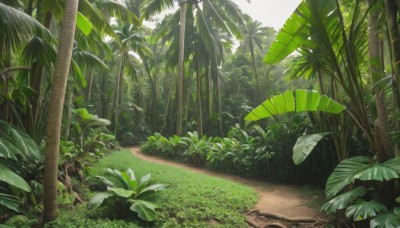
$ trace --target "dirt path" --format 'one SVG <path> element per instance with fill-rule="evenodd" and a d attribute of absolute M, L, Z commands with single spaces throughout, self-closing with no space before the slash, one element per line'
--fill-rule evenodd
<path fill-rule="evenodd" d="M 310 201 L 310 199 L 305 198 L 304 193 L 302 193 L 298 186 L 283 185 L 266 183 L 255 180 L 247 179 L 224 173 L 217 172 L 199 168 L 176 162 L 165 160 L 161 158 L 149 155 L 146 155 L 140 152 L 140 148 L 131 148 L 133 155 L 141 159 L 157 163 L 164 164 L 190 170 L 194 172 L 224 178 L 246 185 L 255 189 L 259 195 L 259 201 L 254 207 L 252 211 L 258 211 L 257 215 L 264 214 L 271 214 L 282 215 L 283 217 L 296 218 L 323 218 L 326 217 L 316 209 L 311 208 L 307 205 Z M 258 219 L 252 219 L 256 221 Z"/>

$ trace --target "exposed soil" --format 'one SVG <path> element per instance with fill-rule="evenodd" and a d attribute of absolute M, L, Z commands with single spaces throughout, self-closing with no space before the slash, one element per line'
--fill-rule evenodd
<path fill-rule="evenodd" d="M 254 227 L 323 227 L 327 220 L 325 216 L 317 210 L 308 206 L 312 200 L 315 200 L 321 196 L 317 195 L 313 195 L 311 199 L 305 197 L 300 188 L 302 187 L 290 185 L 282 185 L 262 182 L 255 180 L 247 179 L 224 173 L 193 167 L 189 165 L 168 160 L 165 160 L 159 157 L 144 154 L 140 152 L 140 148 L 135 147 L 131 149 L 133 155 L 141 159 L 157 163 L 164 164 L 190 170 L 194 172 L 223 178 L 227 179 L 246 185 L 255 189 L 259 195 L 259 199 L 257 203 L 251 211 L 246 216 L 249 226 Z"/>

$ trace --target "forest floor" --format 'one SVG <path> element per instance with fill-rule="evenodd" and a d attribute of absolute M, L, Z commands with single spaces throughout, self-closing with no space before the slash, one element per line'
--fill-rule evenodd
<path fill-rule="evenodd" d="M 323 200 L 323 195 L 319 192 L 310 190 L 300 186 L 290 185 L 285 185 L 262 182 L 257 180 L 247 179 L 228 174 L 195 167 L 185 164 L 169 160 L 165 160 L 159 157 L 144 154 L 140 152 L 140 148 L 136 147 L 130 149 L 133 155 L 144 160 L 156 163 L 163 164 L 190 170 L 194 172 L 222 178 L 236 182 L 253 188 L 259 195 L 259 200 L 252 210 L 246 215 L 246 219 L 250 227 L 323 227 L 328 220 L 325 215 L 320 212 L 318 208 Z"/>

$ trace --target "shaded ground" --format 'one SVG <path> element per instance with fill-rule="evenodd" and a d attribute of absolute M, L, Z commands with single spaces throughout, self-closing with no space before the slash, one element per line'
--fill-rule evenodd
<path fill-rule="evenodd" d="M 316 200 L 321 196 L 313 194 L 312 199 L 305 197 L 299 186 L 284 185 L 265 183 L 260 181 L 242 178 L 232 175 L 194 167 L 184 164 L 168 160 L 164 160 L 161 158 L 144 154 L 140 152 L 140 148 L 134 147 L 136 148 L 131 148 L 133 155 L 141 159 L 157 163 L 169 165 L 190 170 L 194 172 L 224 178 L 246 185 L 255 189 L 259 195 L 259 202 L 254 206 L 253 210 L 246 215 L 247 220 L 250 226 L 255 227 L 323 227 L 326 217 L 316 209 L 309 207 L 311 201 Z"/>

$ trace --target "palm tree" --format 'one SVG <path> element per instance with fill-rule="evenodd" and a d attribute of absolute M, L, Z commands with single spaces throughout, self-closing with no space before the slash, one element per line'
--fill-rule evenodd
<path fill-rule="evenodd" d="M 9 5 L 4 4 L 0 1 L 0 31 L 2 31 L 0 34 L 0 75 L 2 76 L 3 84 L 3 93 L 6 98 L 7 96 L 8 90 L 9 72 L 17 70 L 29 70 L 32 68 L 25 66 L 21 66 L 10 68 L 11 57 L 12 51 L 15 51 L 19 49 L 31 38 L 39 34 L 48 39 L 51 39 L 51 34 L 46 28 L 32 17 L 13 7 L 20 7 L 17 1 L 6 1 Z M 5 101 L 3 113 L 3 119 L 8 120 L 9 114 L 9 103 L 7 99 Z"/>
<path fill-rule="evenodd" d="M 391 59 L 392 61 L 392 68 L 393 74 L 392 76 L 393 80 L 392 80 L 394 96 L 393 96 L 396 107 L 400 107 L 400 93 L 399 89 L 400 71 L 400 35 L 398 22 L 397 18 L 398 12 L 398 6 L 395 0 L 385 0 L 386 17 L 387 21 L 388 30 L 390 35 L 390 46 L 392 53 Z"/>
<path fill-rule="evenodd" d="M 362 70 L 359 63 L 366 61 L 367 45 L 365 34 L 367 30 L 362 26 L 368 13 L 358 0 L 353 9 L 353 17 L 349 26 L 352 28 L 350 36 L 348 33 L 341 9 L 338 2 L 335 0 L 320 1 L 314 0 L 306 0 L 300 3 L 293 15 L 286 22 L 284 26 L 278 34 L 276 40 L 272 45 L 264 59 L 265 62 L 273 64 L 282 60 L 298 48 L 323 53 L 321 60 L 326 70 L 329 74 L 340 86 L 350 101 L 349 110 L 358 117 L 353 119 L 359 128 L 363 132 L 371 146 L 375 151 L 376 145 L 370 126 L 366 105 L 363 98 Z"/>
<path fill-rule="evenodd" d="M 52 85 L 47 126 L 45 159 L 44 170 L 44 201 L 43 222 L 48 222 L 54 220 L 57 216 L 57 196 L 58 159 L 62 114 L 69 68 L 70 66 L 72 55 L 78 7 L 78 0 L 65 0 L 65 10 L 60 32 L 61 35 L 59 40 L 58 49 L 55 65 L 54 79 Z"/>
<path fill-rule="evenodd" d="M 114 118 L 114 127 L 115 135 L 117 132 L 118 120 L 119 106 L 121 99 L 121 89 L 125 67 L 132 63 L 128 60 L 131 58 L 136 58 L 130 54 L 132 52 L 137 53 L 141 59 L 146 60 L 147 56 L 151 55 L 151 51 L 144 43 L 145 39 L 142 35 L 139 30 L 132 25 L 119 24 L 116 28 L 115 33 L 118 38 L 116 43 L 118 46 L 118 51 L 120 56 L 119 63 L 119 68 L 118 72 L 116 76 L 116 85 L 114 93 L 114 98 L 112 107 L 112 111 L 110 113 L 110 120 L 112 115 Z M 140 98 L 139 96 L 138 102 L 140 102 Z"/>
<path fill-rule="evenodd" d="M 186 1 L 181 1 L 179 2 L 180 8 L 180 19 L 179 26 L 180 24 L 179 41 L 179 47 L 178 68 L 178 73 L 177 94 L 177 101 L 178 99 L 177 107 L 177 111 L 176 134 L 179 136 L 183 135 L 182 134 L 182 129 L 183 101 L 183 89 L 184 67 L 184 57 L 185 35 L 186 15 L 187 9 L 187 5 Z"/>
<path fill-rule="evenodd" d="M 243 37 L 240 44 L 240 48 L 244 51 L 248 49 L 250 50 L 251 56 L 253 72 L 256 83 L 255 95 L 255 99 L 258 103 L 262 101 L 262 96 L 260 88 L 260 84 L 258 76 L 256 59 L 255 56 L 255 46 L 256 46 L 261 50 L 263 49 L 262 44 L 262 39 L 264 35 L 265 28 L 263 26 L 262 28 L 262 23 L 258 21 L 254 21 L 249 17 L 248 16 L 245 23 L 242 27 L 241 25 L 241 30 Z"/>
<path fill-rule="evenodd" d="M 238 26 L 242 21 L 242 14 L 237 5 L 230 0 L 214 2 L 209 0 L 205 0 L 201 2 L 195 1 L 180 1 L 179 15 L 179 32 L 178 61 L 177 106 L 177 114 L 176 133 L 181 136 L 182 132 L 182 115 L 183 109 L 182 100 L 182 96 L 184 69 L 184 62 L 189 56 L 185 57 L 185 42 L 188 39 L 185 39 L 187 15 L 193 15 L 196 10 L 196 19 L 194 20 L 199 36 L 203 39 L 208 51 L 211 55 L 218 55 L 213 59 L 217 62 L 212 66 L 218 67 L 222 60 L 223 53 L 218 43 L 222 42 L 213 35 L 212 28 L 219 28 L 223 33 L 232 34 L 239 38 L 241 37 Z M 148 0 L 143 4 L 144 12 L 142 17 L 147 18 L 156 12 L 159 12 L 166 8 L 173 6 L 173 1 L 167 0 Z M 168 17 L 169 22 L 165 23 L 164 29 L 161 29 L 160 34 L 165 34 L 167 30 L 172 31 L 171 29 L 173 25 L 178 23 L 176 20 L 178 15 L 176 11 L 173 17 Z M 219 117 L 221 120 L 221 111 L 219 111 Z M 217 99 L 219 104 L 221 102 Z"/>
<path fill-rule="evenodd" d="M 377 84 L 384 78 L 384 70 L 382 65 L 381 52 L 382 54 L 381 46 L 380 31 L 379 18 L 380 12 L 378 7 L 376 7 L 371 9 L 369 14 L 368 21 L 368 27 L 369 25 L 368 33 L 369 55 L 370 69 L 371 77 L 374 85 L 376 85 L 374 90 L 377 114 L 377 121 L 376 125 L 377 131 L 376 133 L 377 137 L 381 139 L 381 143 L 377 145 L 377 149 L 379 154 L 383 154 L 387 151 L 393 151 L 392 146 L 389 135 L 390 127 L 389 127 L 387 106 L 385 102 L 385 94 L 384 89 Z M 374 4 L 375 1 L 369 0 L 369 4 Z"/>

